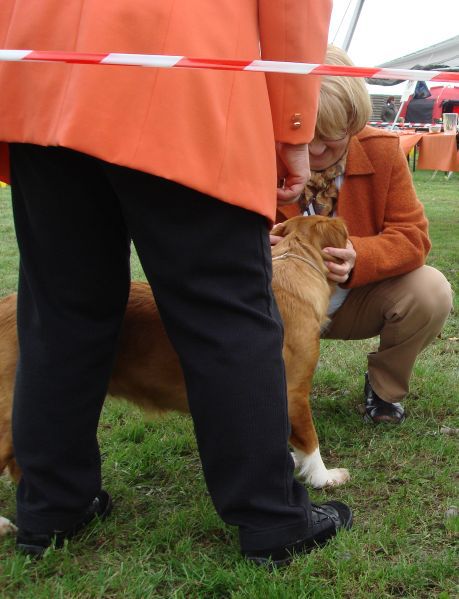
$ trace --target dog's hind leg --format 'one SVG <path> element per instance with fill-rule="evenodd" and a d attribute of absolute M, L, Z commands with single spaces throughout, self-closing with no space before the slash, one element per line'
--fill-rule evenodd
<path fill-rule="evenodd" d="M 5 457 L 3 454 L 0 460 L 0 475 L 5 469 L 8 470 L 11 477 L 15 482 L 18 482 L 20 475 L 20 471 L 11 453 L 11 457 Z M 16 532 L 16 527 L 11 521 L 4 517 L 0 516 L 0 537 Z"/>
<path fill-rule="evenodd" d="M 15 483 L 19 482 L 21 474 L 19 467 L 14 458 L 14 453 L 12 441 L 11 424 L 9 417 L 4 413 L 0 413 L 0 421 L 3 417 L 3 420 L 0 424 L 0 475 L 7 471 L 12 479 Z M 0 537 L 16 532 L 16 527 L 11 521 L 4 517 L 0 516 Z"/>
<path fill-rule="evenodd" d="M 0 516 L 0 537 L 5 536 L 9 534 L 15 533 L 17 530 L 16 526 L 9 520 L 5 518 Z"/>
<path fill-rule="evenodd" d="M 21 477 L 21 471 L 15 459 L 13 458 L 6 464 L 6 469 L 11 479 L 17 484 L 18 484 Z"/>
<path fill-rule="evenodd" d="M 0 422 L 0 476 L 6 469 L 14 482 L 18 483 L 21 475 L 20 469 L 15 460 L 12 439 L 11 421 L 9 419 L 2 422 Z"/>

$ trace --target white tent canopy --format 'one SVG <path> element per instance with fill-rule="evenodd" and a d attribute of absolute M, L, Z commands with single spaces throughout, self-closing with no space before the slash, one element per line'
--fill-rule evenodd
<path fill-rule="evenodd" d="M 412 68 L 418 65 L 427 66 L 431 64 L 451 66 L 459 66 L 459 35 L 428 47 L 384 63 L 376 66 L 382 67 L 397 68 Z M 394 96 L 402 94 L 406 86 L 405 81 L 393 86 L 384 86 L 367 84 L 367 88 L 370 94 L 382 94 L 387 96 L 392 95 Z"/>
<path fill-rule="evenodd" d="M 454 37 L 420 50 L 382 64 L 377 66 L 383 67 L 396 68 L 411 68 L 417 65 L 421 65 L 426 66 L 430 64 L 453 66 L 459 66 L 459 35 Z"/>

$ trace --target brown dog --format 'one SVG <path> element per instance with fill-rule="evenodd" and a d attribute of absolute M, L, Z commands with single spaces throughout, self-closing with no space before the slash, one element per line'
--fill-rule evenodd
<path fill-rule="evenodd" d="M 273 249 L 273 288 L 284 324 L 285 334 L 283 351 L 287 378 L 289 413 L 292 429 L 291 442 L 300 476 L 317 488 L 344 483 L 350 477 L 346 469 L 327 470 L 322 461 L 309 403 L 312 378 L 319 358 L 320 329 L 327 321 L 326 314 L 330 296 L 335 285 L 327 279 L 327 270 L 322 253 L 323 247 L 346 247 L 347 231 L 342 219 L 316 216 L 308 217 L 298 216 L 277 225 L 272 233 L 284 237 Z M 149 411 L 177 410 L 187 413 L 188 407 L 183 376 L 179 362 L 164 329 L 149 284 L 133 281 L 126 311 L 116 362 L 109 386 L 109 394 L 132 402 Z M 0 301 L 0 474 L 7 468 L 14 481 L 19 479 L 20 471 L 15 461 L 12 443 L 11 420 L 13 389 L 18 351 L 16 328 L 16 296 L 12 294 Z M 3 518 L 5 531 L 9 526 Z M 0 518 L 0 535 L 3 522 Z M 327 255 L 326 260 L 334 259 Z"/>

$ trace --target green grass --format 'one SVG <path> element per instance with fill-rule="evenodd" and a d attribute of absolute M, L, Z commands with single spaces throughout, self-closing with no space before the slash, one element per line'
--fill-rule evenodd
<path fill-rule="evenodd" d="M 458 519 L 446 519 L 447 508 L 459 505 L 457 489 L 459 467 L 457 437 L 441 434 L 441 427 L 458 427 L 458 321 L 457 310 L 449 319 L 441 336 L 422 354 L 415 368 L 411 392 L 405 404 L 411 415 L 400 428 L 365 427 L 357 410 L 361 400 L 366 353 L 377 345 L 376 339 L 358 342 L 324 341 L 320 365 L 315 377 L 314 408 L 324 461 L 331 466 L 349 467 L 353 479 L 342 488 L 309 493 L 317 503 L 333 497 L 351 504 L 355 514 L 355 527 L 321 550 L 296 559 L 289 568 L 272 574 L 248 565 L 239 556 L 236 531 L 222 524 L 213 509 L 203 481 L 190 418 L 173 414 L 147 422 L 139 411 L 121 402 L 107 401 L 101 420 L 100 435 L 105 485 L 113 494 L 116 505 L 113 515 L 104 525 L 97 525 L 60 552 L 51 552 L 38 564 L 15 554 L 13 538 L 0 540 L 0 597 L 5 598 L 135 598 L 156 597 L 176 598 L 319 599 L 412 597 L 418 599 L 458 597 L 457 562 Z M 459 288 L 458 270 L 459 242 L 459 173 L 445 181 L 441 173 L 431 182 L 431 172 L 416 172 L 415 183 L 430 219 L 433 247 L 428 262 L 443 271 L 458 292 Z M 8 190 L 0 190 L 0 296 L 16 290 L 17 259 Z M 0 514 L 14 516 L 14 488 L 0 478 Z M 133 278 L 144 278 L 134 257 Z"/>

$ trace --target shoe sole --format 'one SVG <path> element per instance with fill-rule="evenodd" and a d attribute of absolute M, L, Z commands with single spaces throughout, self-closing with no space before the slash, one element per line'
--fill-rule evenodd
<path fill-rule="evenodd" d="M 370 424 L 379 425 L 377 424 L 399 425 L 403 423 L 406 419 L 406 416 L 404 415 L 398 420 L 376 420 L 366 414 L 365 414 L 363 418 L 364 422 Z"/>

